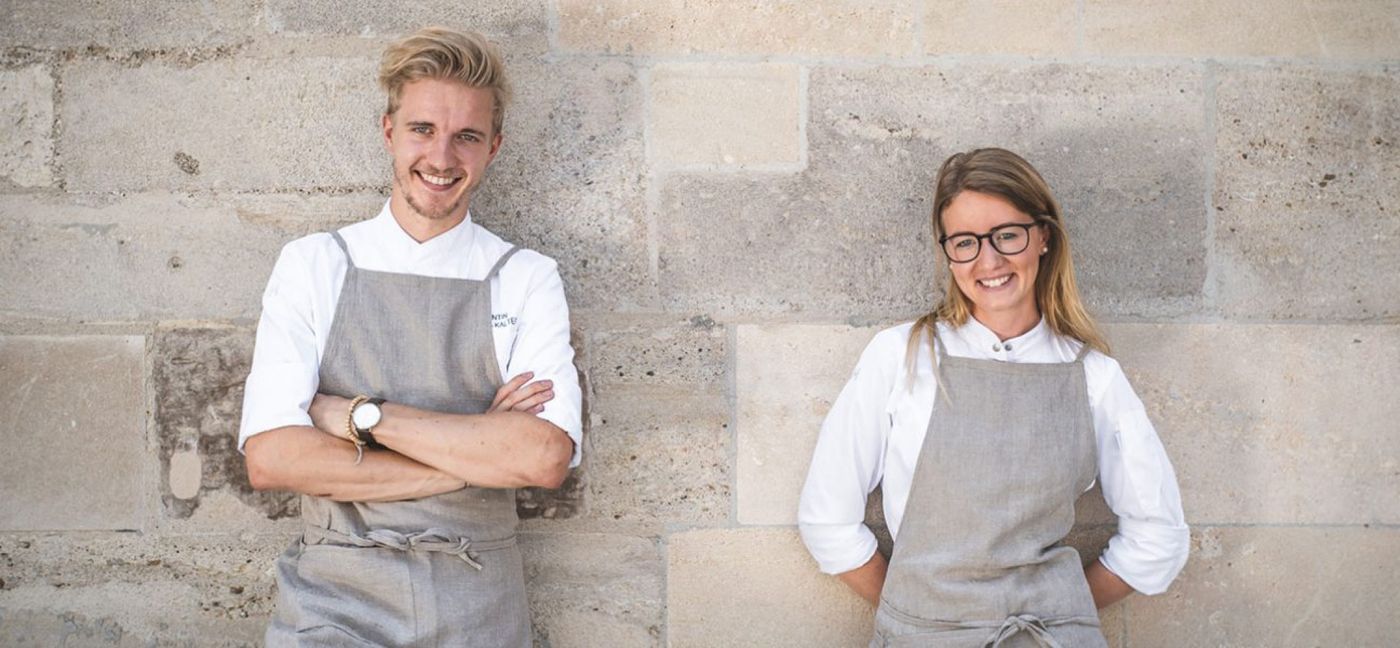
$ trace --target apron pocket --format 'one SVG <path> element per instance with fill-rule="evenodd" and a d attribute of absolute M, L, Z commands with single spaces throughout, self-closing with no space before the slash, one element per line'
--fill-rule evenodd
<path fill-rule="evenodd" d="M 373 645 L 404 645 L 413 639 L 415 593 L 412 588 L 406 554 L 395 550 L 380 548 L 364 548 L 314 543 L 303 549 L 296 568 L 299 583 L 294 594 L 300 614 L 296 624 L 297 636 L 332 637 L 336 633 Z"/>

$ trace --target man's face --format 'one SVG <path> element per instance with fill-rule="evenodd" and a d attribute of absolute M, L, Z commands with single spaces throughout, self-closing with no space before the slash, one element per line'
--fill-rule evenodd
<path fill-rule="evenodd" d="M 474 88 L 453 80 L 422 79 L 403 85 L 398 111 L 382 119 L 386 149 L 391 153 L 393 166 L 392 206 L 409 211 L 400 216 L 430 221 L 461 220 L 467 211 L 471 194 L 483 179 L 487 167 L 499 150 L 502 139 L 492 126 L 494 99 L 490 89 Z"/>

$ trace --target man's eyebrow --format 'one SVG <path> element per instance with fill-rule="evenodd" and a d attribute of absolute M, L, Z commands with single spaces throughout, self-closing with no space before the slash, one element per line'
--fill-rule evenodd
<path fill-rule="evenodd" d="M 410 127 L 416 127 L 423 126 L 432 127 L 436 126 L 432 122 L 424 121 L 410 121 L 405 124 Z"/>

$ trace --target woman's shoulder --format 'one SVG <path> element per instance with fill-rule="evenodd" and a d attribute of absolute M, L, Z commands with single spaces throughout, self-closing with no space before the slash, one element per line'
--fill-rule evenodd
<path fill-rule="evenodd" d="M 1117 359 L 1101 350 L 1092 348 L 1085 353 L 1083 360 L 1086 384 L 1092 402 L 1099 402 L 1107 392 L 1116 389 L 1132 390 L 1126 375 Z M 1072 339 L 1067 342 L 1072 345 L 1072 351 L 1076 356 L 1085 343 Z"/>

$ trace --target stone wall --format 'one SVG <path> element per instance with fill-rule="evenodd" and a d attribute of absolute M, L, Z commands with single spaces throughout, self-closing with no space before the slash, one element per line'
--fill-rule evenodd
<path fill-rule="evenodd" d="M 820 420 L 870 335 L 931 306 L 937 281 L 927 219 L 932 176 L 944 156 L 979 145 L 1017 149 L 1045 172 L 1067 210 L 1083 287 L 1176 461 L 1195 551 L 1168 594 L 1130 599 L 1103 612 L 1111 646 L 1384 646 L 1400 633 L 1400 397 L 1400 26 L 1397 0 L 898 2 L 787 0 L 740 2 L 513 0 L 485 3 L 292 0 L 97 2 L 10 0 L 0 11 L 0 432 L 0 645 L 257 645 L 273 600 L 272 560 L 296 533 L 296 499 L 250 490 L 234 441 L 262 287 L 284 241 L 372 216 L 387 192 L 388 166 L 375 126 L 382 99 L 372 80 L 379 50 L 394 36 L 431 22 L 478 28 L 503 45 L 518 91 L 503 152 L 473 210 L 489 229 L 559 259 L 571 301 L 587 404 L 586 462 L 563 489 L 520 497 L 537 640 L 541 646 L 859 646 L 868 635 L 871 610 L 811 562 L 795 533 L 795 502 Z M 1090 553 L 1103 546 L 1114 522 L 1099 498 L 1087 495 L 1073 542 Z"/>

